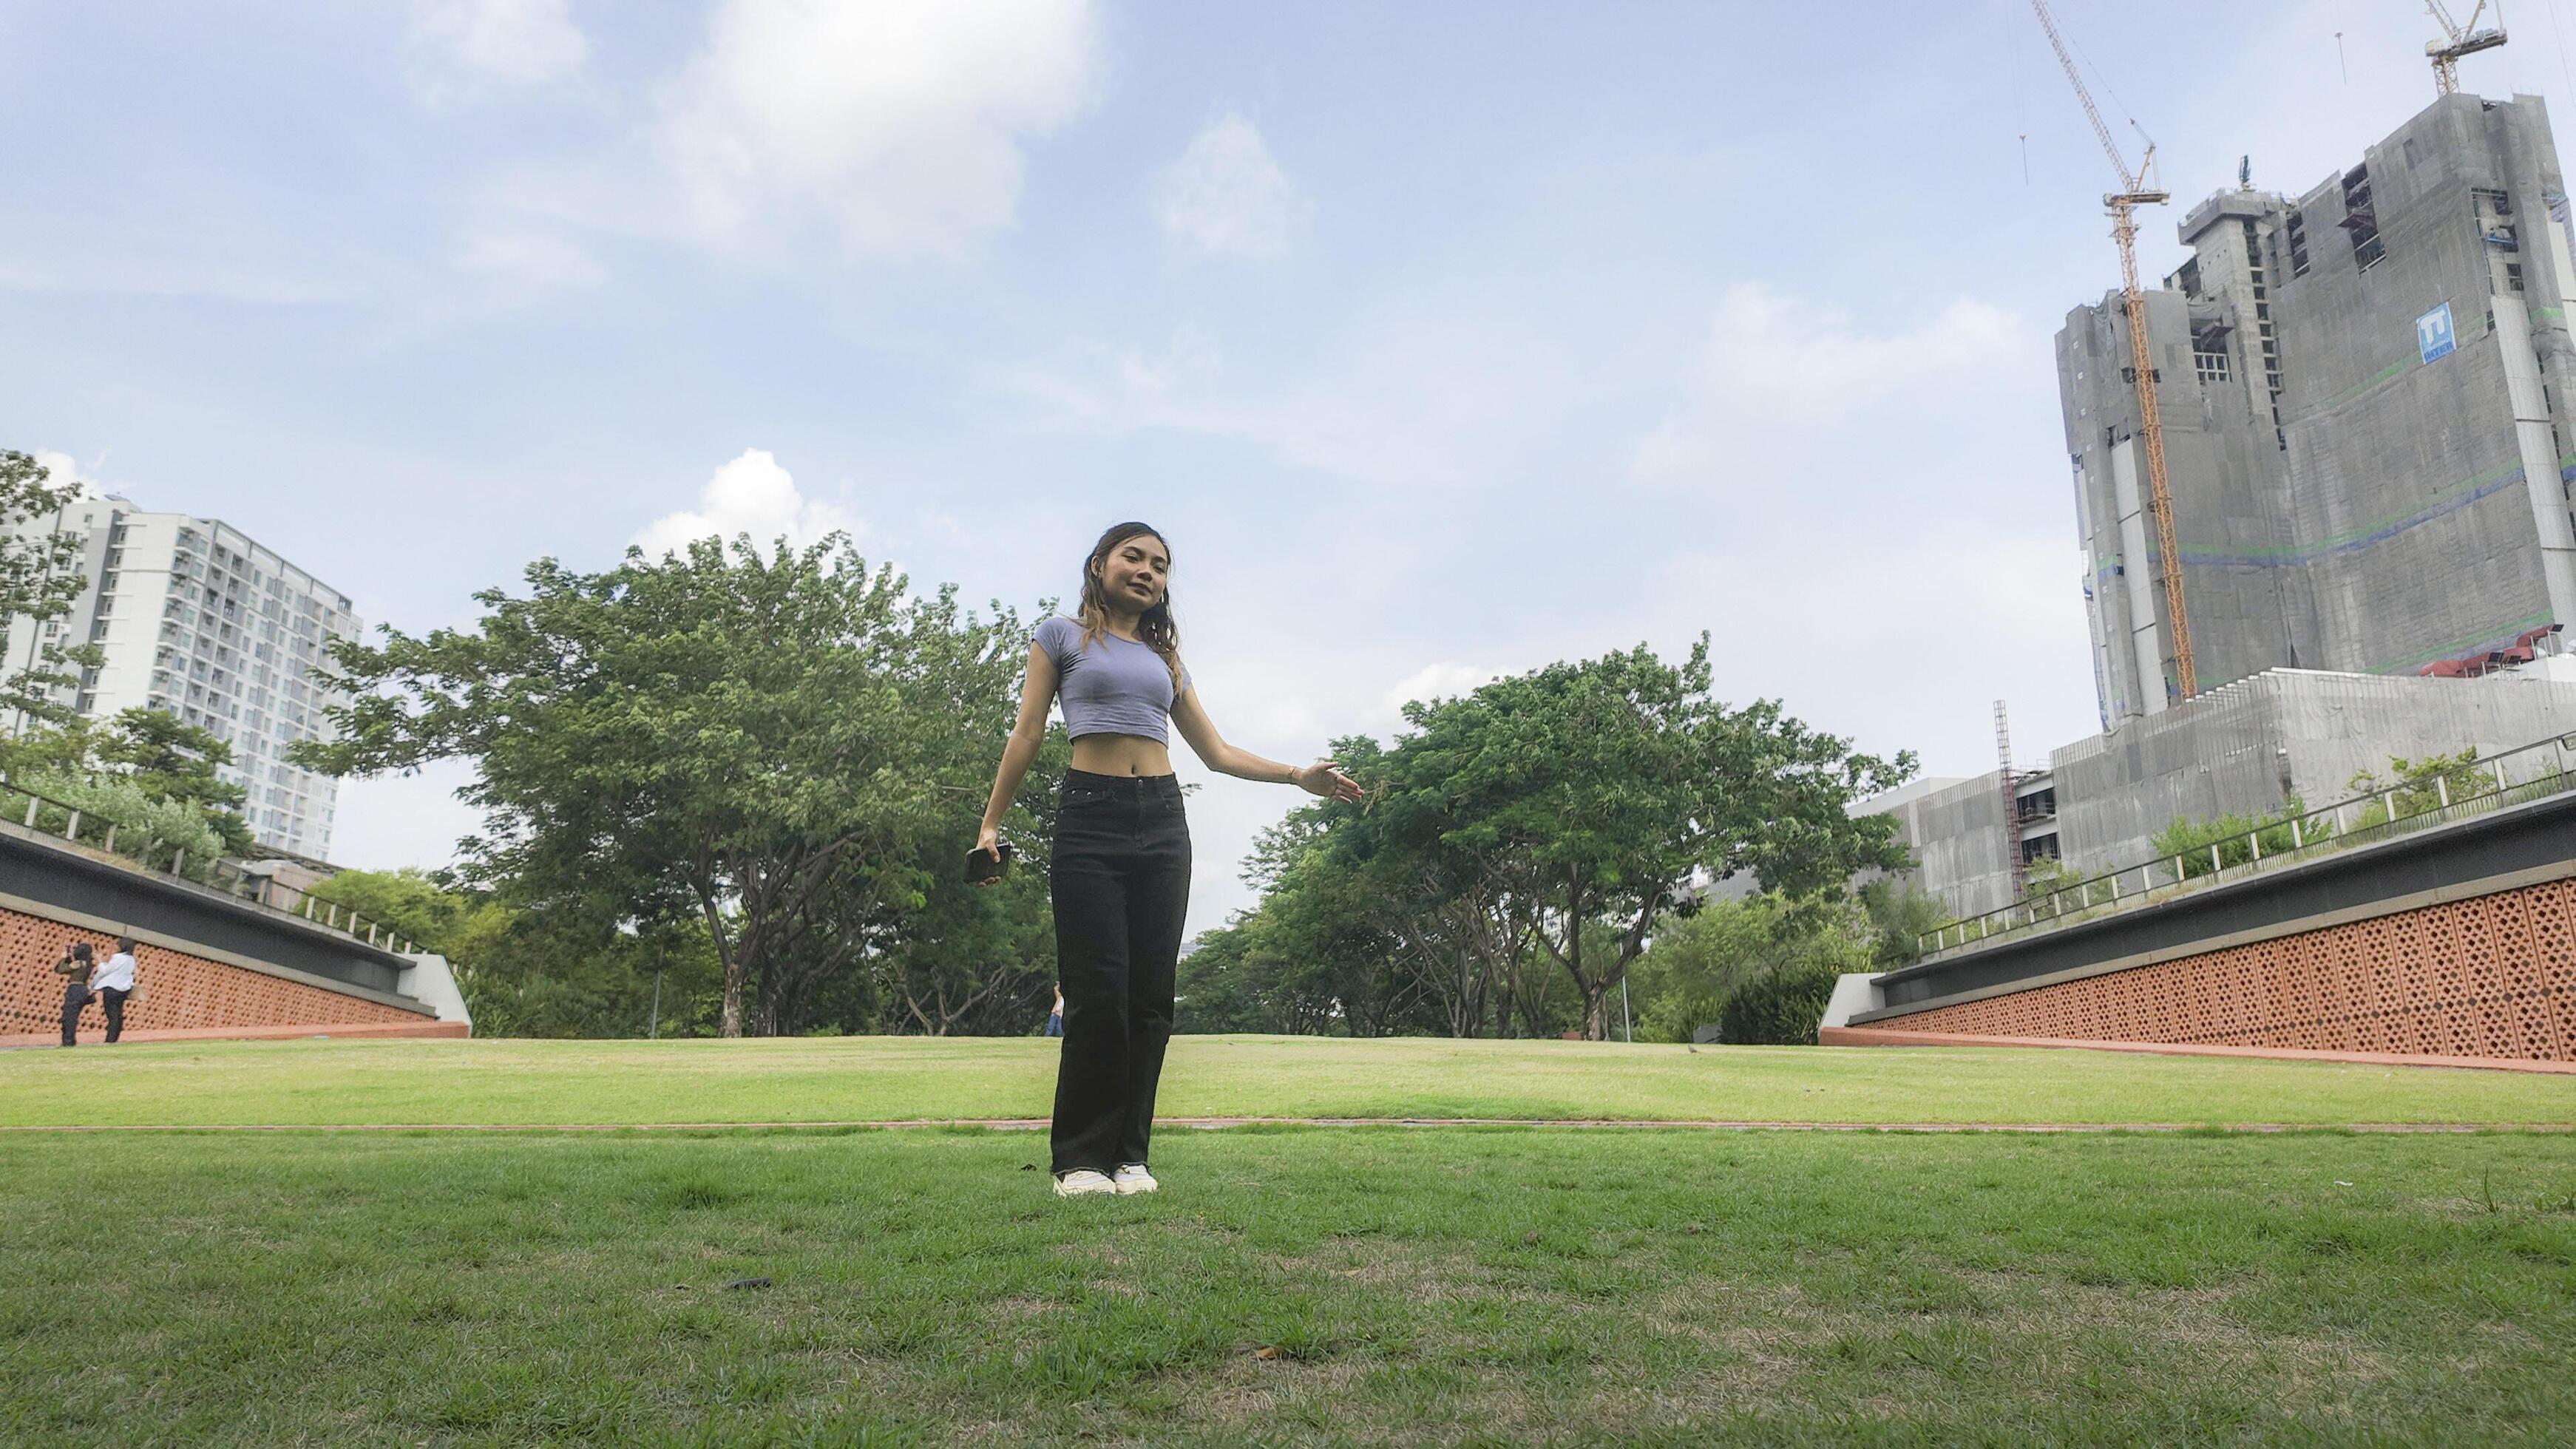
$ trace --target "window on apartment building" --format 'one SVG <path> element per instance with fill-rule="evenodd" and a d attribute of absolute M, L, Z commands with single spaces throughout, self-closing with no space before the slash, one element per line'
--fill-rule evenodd
<path fill-rule="evenodd" d="M 2306 275 L 2310 268 L 2310 262 L 2302 212 L 2293 210 L 2289 215 L 2286 224 L 2290 253 L 2293 278 Z"/>
<path fill-rule="evenodd" d="M 2195 349 L 2193 356 L 2196 377 L 2203 382 L 2222 382 L 2230 379 L 2228 354 L 2224 351 L 2203 351 Z"/>
<path fill-rule="evenodd" d="M 2384 258 L 2385 248 L 2377 228 L 2371 183 L 2366 166 L 2356 166 L 2342 177 L 2342 191 L 2346 214 L 2339 223 L 2350 235 L 2357 269 L 2365 271 Z"/>
<path fill-rule="evenodd" d="M 2513 291 L 2519 292 L 2525 289 L 2522 264 L 2518 263 L 2505 263 L 2504 270 L 2509 288 Z"/>

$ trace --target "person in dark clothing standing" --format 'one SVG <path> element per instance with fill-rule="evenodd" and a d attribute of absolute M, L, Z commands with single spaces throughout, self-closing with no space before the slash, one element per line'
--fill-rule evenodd
<path fill-rule="evenodd" d="M 1322 798 L 1356 800 L 1361 789 L 1329 760 L 1298 768 L 1264 759 L 1225 743 L 1210 720 L 1181 661 L 1168 583 L 1169 548 L 1155 529 L 1133 521 L 1109 528 L 1086 558 L 1078 615 L 1048 619 L 1036 630 L 1018 713 L 981 823 L 977 851 L 997 853 L 1000 826 L 1045 735 L 1050 707 L 1060 699 L 1074 754 L 1062 786 L 1050 870 L 1064 1031 L 1051 1137 L 1054 1190 L 1059 1196 L 1156 1191 L 1147 1158 L 1157 1085 L 1173 1020 L 1176 962 L 1183 935 L 1191 862 L 1187 823 L 1167 747 L 1167 726 L 1175 726 L 1210 770 L 1242 779 L 1295 784 Z"/>
<path fill-rule="evenodd" d="M 57 974 L 65 978 L 61 1017 L 61 1046 L 74 1047 L 79 1018 L 90 997 L 88 982 L 94 968 L 92 949 L 87 942 L 76 942 L 69 945 L 54 967 Z"/>

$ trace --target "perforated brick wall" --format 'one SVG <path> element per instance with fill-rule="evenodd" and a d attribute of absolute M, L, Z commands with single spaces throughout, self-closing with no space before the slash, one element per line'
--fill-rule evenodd
<path fill-rule="evenodd" d="M 2004 1036 L 2292 1048 L 2560 1061 L 2576 1060 L 2576 881 L 2561 880 L 1873 1022 L 1894 1029 Z"/>
<path fill-rule="evenodd" d="M 126 1030 L 424 1022 L 423 1014 L 148 944 L 136 950 L 139 997 L 125 1009 Z M 0 908 L 0 1035 L 58 1032 L 64 979 L 51 969 L 71 941 L 87 941 L 100 962 L 113 952 L 115 938 L 66 926 L 23 913 Z M 93 1002 L 81 1017 L 81 1037 L 95 1042 L 105 1031 L 100 1007 Z"/>

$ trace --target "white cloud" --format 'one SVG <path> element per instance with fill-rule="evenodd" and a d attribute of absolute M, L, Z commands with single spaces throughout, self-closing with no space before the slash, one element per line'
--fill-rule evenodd
<path fill-rule="evenodd" d="M 1637 447 L 1632 468 L 1641 479 L 1664 482 L 1691 480 L 1745 461 L 1748 453 L 1788 434 L 1813 447 L 1821 425 L 1877 412 L 1921 413 L 1930 395 L 1972 391 L 1994 374 L 2046 362 L 2050 352 L 2008 312 L 1964 296 L 1915 329 L 1883 333 L 1863 332 L 1848 313 L 1777 295 L 1755 283 L 1732 288 L 1717 310 L 1709 346 L 1681 404 Z"/>
<path fill-rule="evenodd" d="M 57 487 L 76 483 L 83 498 L 96 498 L 105 496 L 99 480 L 70 454 L 36 448 L 30 454 L 44 474 L 47 484 Z"/>
<path fill-rule="evenodd" d="M 596 286 L 608 279 L 605 269 L 581 247 L 565 239 L 542 232 L 506 228 L 478 231 L 464 238 L 453 261 L 459 271 L 535 288 L 580 287 Z"/>
<path fill-rule="evenodd" d="M 1278 166 L 1257 129 L 1241 115 L 1230 112 L 1202 128 L 1159 181 L 1154 206 L 1165 234 L 1186 248 L 1211 256 L 1263 258 L 1283 255 L 1312 212 L 1312 204 Z"/>
<path fill-rule="evenodd" d="M 655 559 L 703 537 L 733 538 L 744 533 L 764 549 L 782 536 L 801 548 L 836 530 L 859 540 L 867 533 L 861 520 L 838 505 L 806 498 L 791 476 L 766 449 L 750 449 L 716 470 L 703 491 L 699 508 L 661 517 L 634 536 L 634 543 Z"/>
<path fill-rule="evenodd" d="M 392 870 L 410 866 L 432 869 L 456 863 L 458 839 L 482 834 L 485 822 L 480 812 L 457 797 L 457 792 L 475 781 L 475 768 L 470 761 L 450 759 L 431 762 L 413 773 L 347 779 L 339 783 L 330 858 L 339 865 L 358 869 Z"/>
<path fill-rule="evenodd" d="M 588 39 L 567 13 L 567 0 L 414 0 L 411 36 L 417 59 L 412 80 L 426 98 L 444 100 L 488 88 L 534 86 L 568 77 L 579 69 L 588 55 Z"/>
<path fill-rule="evenodd" d="M 1738 706 L 1758 697 L 1785 698 L 1789 711 L 1814 726 L 1855 737 L 1863 750 L 1920 749 L 1931 773 L 1972 773 L 1992 766 L 1991 700 L 2010 695 L 2017 734 L 2046 747 L 2081 738 L 2099 729 L 2091 690 L 2090 641 L 2080 599 L 2082 560 L 2071 535 L 2046 531 L 2050 519 L 2033 519 L 2027 532 L 1994 535 L 1954 524 L 1899 538 L 1889 531 L 1814 527 L 1739 539 L 1732 548 L 1672 554 L 1641 582 L 1628 631 L 1605 621 L 1592 632 L 1614 639 L 1622 632 L 1658 635 L 1669 659 L 1687 645 L 1669 633 L 1676 624 L 1711 627 L 1716 695 Z"/>
<path fill-rule="evenodd" d="M 1428 665 L 1407 676 L 1385 692 L 1367 717 L 1373 724 L 1401 721 L 1403 705 L 1417 701 L 1427 702 L 1466 694 L 1502 675 L 1505 671 L 1452 661 L 1444 661 Z"/>
<path fill-rule="evenodd" d="M 1068 120 L 1089 99 L 1094 87 L 1095 19 L 1089 0 L 950 0 L 928 5 L 901 0 L 724 0 L 712 19 L 708 44 L 667 93 L 660 140 L 696 229 L 713 239 L 743 242 L 783 225 L 819 217 L 856 253 L 893 256 L 955 253 L 1012 220 L 1023 177 L 1022 143 Z"/>

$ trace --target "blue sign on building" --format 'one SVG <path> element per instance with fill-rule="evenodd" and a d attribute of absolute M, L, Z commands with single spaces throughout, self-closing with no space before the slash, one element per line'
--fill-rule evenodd
<path fill-rule="evenodd" d="M 2453 352 L 2456 346 L 2450 305 L 2446 302 L 2418 317 L 2415 322 L 2421 361 L 2428 364 Z"/>

